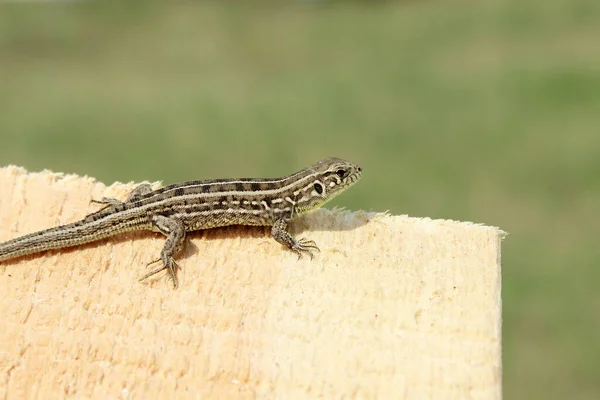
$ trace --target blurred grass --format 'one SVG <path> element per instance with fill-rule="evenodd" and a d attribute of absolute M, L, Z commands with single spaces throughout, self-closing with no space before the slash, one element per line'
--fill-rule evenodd
<path fill-rule="evenodd" d="M 596 243 L 600 229 L 600 2 L 579 0 L 557 1 L 532 0 L 517 2 L 455 2 L 433 1 L 388 3 L 276 4 L 225 7 L 210 3 L 169 5 L 112 2 L 50 5 L 2 5 L 0 17 L 0 165 L 17 164 L 34 171 L 44 169 L 90 175 L 104 181 L 180 180 L 234 176 L 270 176 L 288 173 L 326 156 L 340 156 L 360 163 L 365 171 L 362 182 L 334 202 L 345 207 L 479 222 L 498 226 L 510 233 L 503 247 L 504 355 L 504 394 L 507 399 L 596 399 L 600 394 L 600 297 L 598 293 L 600 250 Z"/>

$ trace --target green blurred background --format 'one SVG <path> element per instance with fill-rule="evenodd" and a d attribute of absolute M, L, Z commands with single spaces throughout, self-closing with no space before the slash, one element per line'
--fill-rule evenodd
<path fill-rule="evenodd" d="M 235 176 L 269 176 L 287 174 L 329 155 L 360 162 L 365 172 L 361 182 L 334 202 L 347 207 L 415 216 L 473 221 L 499 227 L 510 233 L 503 245 L 503 313 L 504 394 L 506 399 L 600 399 L 600 258 L 598 205 L 600 201 L 600 1 L 433 1 L 343 2 L 304 1 L 224 5 L 213 3 L 167 5 L 148 1 L 56 4 L 4 4 L 0 10 L 0 165 L 17 164 L 33 171 L 48 169 L 97 177 L 104 182 L 154 180 L 170 183 L 183 180 Z"/>

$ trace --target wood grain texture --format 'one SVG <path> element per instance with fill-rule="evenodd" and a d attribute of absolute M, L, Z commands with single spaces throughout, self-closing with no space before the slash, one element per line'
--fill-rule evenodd
<path fill-rule="evenodd" d="M 293 221 L 293 233 L 316 240 L 322 250 L 312 261 L 307 258 L 301 260 L 270 238 L 269 228 L 232 227 L 190 234 L 184 251 L 179 258 L 179 290 L 174 290 L 164 275 L 141 283 L 136 280 L 146 272 L 145 265 L 158 256 L 165 237 L 159 234 L 145 233 L 127 234 L 69 250 L 53 251 L 0 264 L 0 317 L 3 323 L 0 332 L 0 398 L 44 397 L 141 398 L 301 398 L 501 399 L 501 313 L 500 244 L 504 233 L 496 228 L 466 223 L 321 209 Z M 105 196 L 124 198 L 134 185 L 116 184 L 108 187 L 91 179 L 45 172 L 30 174 L 18 167 L 0 168 L 0 240 L 75 220 L 96 209 L 89 199 Z"/>

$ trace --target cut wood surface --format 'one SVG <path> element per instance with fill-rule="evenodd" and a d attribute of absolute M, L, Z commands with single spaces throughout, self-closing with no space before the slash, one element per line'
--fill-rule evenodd
<path fill-rule="evenodd" d="M 292 222 L 293 234 L 315 240 L 321 249 L 314 259 L 298 257 L 271 239 L 268 227 L 230 227 L 189 234 L 184 250 L 179 254 L 179 288 L 175 290 L 164 273 L 138 283 L 147 270 L 146 264 L 158 257 L 164 241 L 163 235 L 147 232 L 125 234 L 80 247 L 43 253 L 0 263 L 0 372 L 0 397 L 9 399 L 73 397 L 86 398 L 311 399 L 315 398 L 398 399 L 501 399 L 501 298 L 500 245 L 504 233 L 497 228 L 462 222 L 414 218 L 374 213 L 319 209 Z M 134 184 L 114 184 L 108 187 L 88 177 L 67 176 L 50 172 L 32 173 L 13 166 L 0 169 L 0 241 L 80 219 L 99 207 L 89 201 L 107 196 L 124 199 Z"/>

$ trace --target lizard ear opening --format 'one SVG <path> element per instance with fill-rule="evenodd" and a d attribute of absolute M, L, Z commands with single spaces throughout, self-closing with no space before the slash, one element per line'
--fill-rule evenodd
<path fill-rule="evenodd" d="M 323 192 L 323 187 L 319 182 L 315 183 L 313 187 L 317 194 L 321 195 Z"/>

